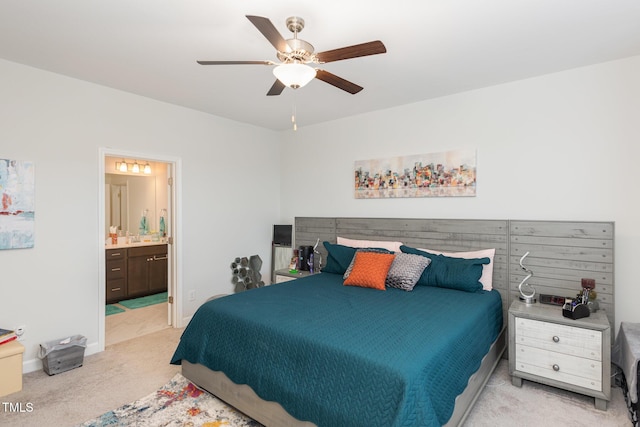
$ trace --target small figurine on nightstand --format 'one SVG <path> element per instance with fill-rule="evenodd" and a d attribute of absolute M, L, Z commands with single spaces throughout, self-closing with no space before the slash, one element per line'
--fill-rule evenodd
<path fill-rule="evenodd" d="M 527 251 L 521 258 L 519 262 L 521 268 L 527 275 L 521 282 L 518 287 L 520 294 L 520 300 L 528 305 L 537 303 L 535 298 L 536 290 L 527 281 L 533 276 L 533 272 L 525 267 L 523 264 L 523 260 L 530 254 Z M 531 291 L 528 295 L 522 288 L 528 287 Z"/>
<path fill-rule="evenodd" d="M 298 263 L 299 259 L 298 254 L 298 250 L 294 248 L 293 252 L 293 256 L 291 259 L 289 266 L 289 273 L 297 273 L 298 271 L 297 266 L 298 268 Z"/>
<path fill-rule="evenodd" d="M 582 299 L 589 309 L 590 313 L 596 312 L 599 308 L 599 304 L 597 300 L 597 294 L 594 290 L 595 286 L 595 279 L 586 279 L 584 278 L 580 280 L 583 288 L 582 296 L 579 293 L 577 297 L 581 297 Z"/>
<path fill-rule="evenodd" d="M 313 270 L 316 272 L 321 272 L 322 266 L 322 257 L 320 253 L 317 249 L 319 242 L 319 237 L 314 247 L 313 248 L 314 260 L 318 260 L 317 265 L 318 263 L 317 269 Z"/>
<path fill-rule="evenodd" d="M 587 304 L 588 307 L 591 313 L 596 313 L 599 309 L 599 303 L 597 299 L 597 293 L 593 290 L 592 289 L 589 293 L 589 300 Z"/>

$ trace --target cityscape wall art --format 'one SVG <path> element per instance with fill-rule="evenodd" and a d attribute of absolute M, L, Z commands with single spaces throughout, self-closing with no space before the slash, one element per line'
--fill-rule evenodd
<path fill-rule="evenodd" d="M 35 192 L 35 176 L 33 162 L 16 160 L 0 159 L 0 249 L 9 249 L 32 248 L 34 244 Z"/>
<path fill-rule="evenodd" d="M 355 198 L 361 199 L 380 198 L 450 197 L 474 197 L 476 193 L 476 150 L 461 149 L 443 152 L 413 155 L 380 159 L 355 161 Z"/>

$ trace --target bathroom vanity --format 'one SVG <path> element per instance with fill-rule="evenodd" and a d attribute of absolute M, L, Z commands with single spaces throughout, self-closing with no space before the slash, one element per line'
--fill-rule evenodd
<path fill-rule="evenodd" d="M 143 242 L 118 245 L 107 245 L 105 250 L 106 262 L 106 303 L 112 303 L 131 298 L 135 298 L 167 291 L 168 281 L 168 267 L 167 244 L 158 242 Z"/>

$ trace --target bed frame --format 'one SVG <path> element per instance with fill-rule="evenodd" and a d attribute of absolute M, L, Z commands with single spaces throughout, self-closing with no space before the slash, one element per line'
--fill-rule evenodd
<path fill-rule="evenodd" d="M 232 382 L 223 372 L 211 370 L 200 364 L 193 364 L 183 359 L 182 364 L 182 374 L 191 381 L 221 399 L 265 426 L 292 427 L 315 427 L 313 423 L 299 420 L 291 416 L 279 403 L 262 400 L 248 385 L 239 385 Z M 456 399 L 454 411 L 446 426 L 461 426 L 467 416 L 506 349 L 506 328 L 503 328 L 499 336 L 483 359 L 479 370 L 470 377 L 467 387 Z"/>
<path fill-rule="evenodd" d="M 605 310 L 610 322 L 614 326 L 614 270 L 613 266 L 614 222 L 525 221 L 513 220 L 433 219 L 329 218 L 300 217 L 295 219 L 295 246 L 314 245 L 317 240 L 335 243 L 338 236 L 354 239 L 400 241 L 409 246 L 445 251 L 465 251 L 495 248 L 493 286 L 502 296 L 504 325 L 500 334 L 483 359 L 479 370 L 470 378 L 466 390 L 457 397 L 453 415 L 445 426 L 461 426 L 501 358 L 506 355 L 507 341 L 506 321 L 508 308 L 513 301 L 518 299 L 518 286 L 524 276 L 518 262 L 524 253 L 531 252 L 523 263 L 535 273 L 529 281 L 538 293 L 573 297 L 580 288 L 580 278 L 595 278 L 600 310 Z M 200 364 L 193 364 L 182 360 L 182 372 L 185 377 L 266 426 L 309 427 L 315 424 L 293 418 L 279 403 L 263 401 L 248 385 L 236 385 L 222 372 L 212 371 Z M 321 244 L 317 247 L 325 261 L 328 254 Z"/>

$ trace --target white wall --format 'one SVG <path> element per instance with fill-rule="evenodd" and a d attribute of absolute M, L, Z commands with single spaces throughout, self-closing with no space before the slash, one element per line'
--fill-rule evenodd
<path fill-rule="evenodd" d="M 636 304 L 640 299 L 640 290 L 634 278 L 634 251 L 640 249 L 640 228 L 636 226 L 638 191 L 634 186 L 640 147 L 636 138 L 640 133 L 640 56 L 465 93 L 300 129 L 296 132 L 277 133 L 0 60 L 0 158 L 34 161 L 36 173 L 36 241 L 34 249 L 0 251 L 0 327 L 27 325 L 25 361 L 33 369 L 39 343 L 73 334 L 87 335 L 90 352 L 97 350 L 99 319 L 99 260 L 102 248 L 96 238 L 104 225 L 98 223 L 99 147 L 180 158 L 182 167 L 182 294 L 196 290 L 196 302 L 185 302 L 183 316 L 188 317 L 208 296 L 232 291 L 229 265 L 234 256 L 257 254 L 269 265 L 271 224 L 292 221 L 295 216 L 346 216 L 616 220 L 616 320 L 640 322 Z M 352 187 L 354 160 L 434 152 L 467 147 L 478 149 L 478 196 L 473 198 L 354 200 Z M 61 166 L 71 162 L 71 170 Z"/>
<path fill-rule="evenodd" d="M 99 148 L 104 147 L 180 159 L 182 167 L 182 237 L 182 289 L 185 296 L 192 290 L 196 290 L 196 302 L 185 301 L 183 315 L 188 318 L 202 302 L 212 295 L 232 292 L 230 263 L 236 256 L 258 254 L 269 266 L 271 226 L 279 220 L 279 133 L 273 132 L 12 63 L 0 60 L 0 158 L 34 161 L 36 177 L 35 248 L 0 251 L 0 325 L 6 329 L 26 324 L 24 364 L 29 371 L 39 367 L 36 357 L 40 343 L 74 334 L 86 335 L 89 346 L 87 354 L 98 350 L 99 328 L 99 281 L 99 263 L 103 248 L 98 240 L 104 225 L 98 223 Z"/>
<path fill-rule="evenodd" d="M 302 127 L 286 136 L 282 154 L 282 219 L 292 221 L 295 216 L 341 216 L 532 219 L 615 221 L 616 238 L 615 257 L 615 283 L 616 321 L 640 322 L 640 288 L 635 277 L 635 252 L 640 250 L 640 228 L 638 224 L 639 193 L 637 179 L 640 156 L 640 56 L 563 72 L 422 102 L 314 126 Z M 420 199 L 356 200 L 353 195 L 354 161 L 451 150 L 458 148 L 475 148 L 478 156 L 478 179 L 477 196 L 472 198 L 424 198 Z M 303 190 L 299 180 L 302 175 L 310 185 Z"/>

